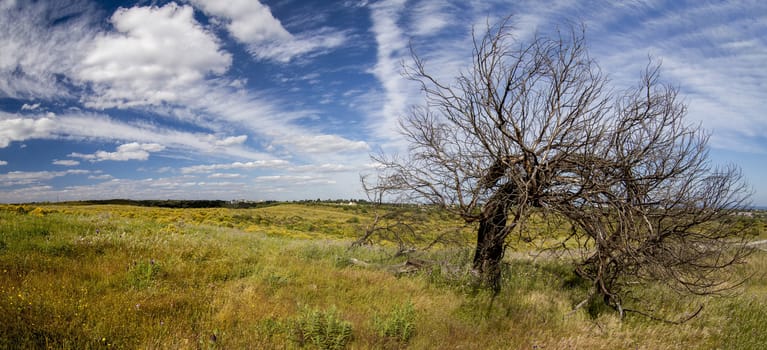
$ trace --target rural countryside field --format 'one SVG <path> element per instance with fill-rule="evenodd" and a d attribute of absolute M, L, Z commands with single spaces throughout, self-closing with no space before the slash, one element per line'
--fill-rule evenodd
<path fill-rule="evenodd" d="M 116 205 L 88 205 L 75 203 L 0 207 L 0 348 L 127 349 L 275 349 L 284 348 L 485 349 L 763 349 L 767 341 L 767 252 L 757 249 L 736 272 L 750 279 L 727 296 L 697 297 L 678 295 L 659 286 L 632 290 L 631 295 L 651 303 L 644 308 L 673 320 L 704 306 L 700 315 L 678 326 L 631 313 L 621 320 L 615 312 L 591 305 L 572 311 L 588 290 L 574 275 L 566 257 L 555 254 L 530 255 L 528 243 L 513 240 L 506 255 L 503 290 L 495 298 L 491 292 L 473 287 L 471 273 L 472 228 L 460 228 L 458 221 L 426 208 L 412 208 L 424 225 L 436 231 L 458 226 L 454 240 L 433 245 L 428 251 L 396 256 L 397 243 L 382 241 L 372 245 L 350 246 L 374 219 L 375 211 L 369 204 L 307 203 L 282 203 L 250 209 L 179 209 Z M 767 238 L 764 221 L 753 241 Z M 428 264 L 407 264 L 407 259 Z"/>

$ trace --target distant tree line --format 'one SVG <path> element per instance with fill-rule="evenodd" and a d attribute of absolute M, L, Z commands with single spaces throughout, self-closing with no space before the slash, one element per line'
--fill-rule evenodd
<path fill-rule="evenodd" d="M 109 199 L 102 200 L 91 200 L 60 202 L 59 204 L 80 205 L 125 205 L 147 207 L 176 208 L 224 208 L 243 209 L 267 207 L 287 203 L 316 204 L 346 204 L 351 203 L 363 205 L 369 202 L 364 199 L 325 199 L 288 201 L 266 200 L 260 201 L 238 200 L 207 200 L 203 199 L 195 200 L 178 200 L 174 199 L 158 200 Z M 38 203 L 26 203 L 29 204 L 40 204 Z"/>
<path fill-rule="evenodd" d="M 127 205 L 147 207 L 176 208 L 184 209 L 189 208 L 256 208 L 272 206 L 281 202 L 272 200 L 264 201 L 238 201 L 216 200 L 143 200 L 119 199 L 108 199 L 106 200 L 90 200 L 74 202 L 70 202 L 71 204 L 92 205 Z"/>

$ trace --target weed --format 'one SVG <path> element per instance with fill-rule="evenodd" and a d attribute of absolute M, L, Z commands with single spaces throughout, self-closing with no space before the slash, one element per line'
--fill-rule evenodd
<path fill-rule="evenodd" d="M 373 326 L 378 336 L 386 342 L 392 342 L 400 344 L 405 344 L 414 336 L 416 328 L 415 325 L 415 310 L 411 301 L 394 308 L 391 312 L 385 315 L 375 315 L 373 319 Z"/>
<path fill-rule="evenodd" d="M 161 272 L 161 265 L 153 259 L 146 261 L 133 262 L 129 268 L 128 277 L 129 284 L 134 288 L 139 289 L 143 289 L 151 285 Z"/>
<path fill-rule="evenodd" d="M 324 310 L 311 309 L 305 306 L 302 312 L 293 322 L 292 340 L 300 346 L 311 346 L 320 349 L 325 349 L 332 350 L 345 348 L 348 343 L 352 340 L 352 323 L 341 319 L 335 307 Z"/>
<path fill-rule="evenodd" d="M 270 317 L 259 322 L 256 327 L 256 330 L 259 335 L 270 340 L 280 334 L 284 331 L 285 325 L 281 322 L 274 318 Z"/>

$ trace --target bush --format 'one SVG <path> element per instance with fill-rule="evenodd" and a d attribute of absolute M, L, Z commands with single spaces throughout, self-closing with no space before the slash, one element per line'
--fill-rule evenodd
<path fill-rule="evenodd" d="M 319 349 L 343 349 L 352 338 L 352 327 L 351 323 L 340 318 L 335 308 L 331 306 L 330 310 L 322 311 L 314 309 L 305 308 L 299 317 L 292 322 L 293 326 L 293 340 L 301 347 L 309 345 Z"/>

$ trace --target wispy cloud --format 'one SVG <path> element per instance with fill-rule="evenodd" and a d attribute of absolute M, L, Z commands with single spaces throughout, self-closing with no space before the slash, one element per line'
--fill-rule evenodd
<path fill-rule="evenodd" d="M 62 188 L 56 188 L 46 185 L 33 185 L 18 189 L 0 190 L 0 195 L 5 201 L 18 202 L 62 200 L 75 200 L 85 198 L 92 199 L 137 198 L 163 199 L 168 198 L 191 199 L 228 198 L 241 198 L 244 184 L 236 182 L 205 182 L 182 176 L 178 177 L 133 179 L 110 178 L 104 175 L 93 175 L 98 179 L 103 181 L 86 185 L 67 186 Z M 27 176 L 39 179 L 52 176 L 52 174 L 27 174 Z M 3 187 L 4 175 L 0 175 L 0 187 Z M 59 173 L 55 176 L 65 176 L 68 175 Z"/>
<path fill-rule="evenodd" d="M 272 160 L 265 160 L 246 162 L 236 162 L 225 164 L 220 164 L 200 165 L 181 168 L 181 172 L 185 174 L 196 173 L 205 173 L 222 170 L 243 169 L 264 169 L 285 168 L 289 163 L 287 160 L 274 159 Z"/>
<path fill-rule="evenodd" d="M 631 7 L 616 5 L 603 5 L 600 12 L 589 17 L 589 35 L 601 38 L 593 47 L 594 56 L 611 75 L 614 84 L 624 87 L 633 85 L 647 62 L 648 54 L 663 64 L 662 77 L 671 84 L 681 87 L 681 97 L 689 107 L 689 117 L 692 122 L 699 122 L 712 133 L 710 146 L 744 152 L 766 152 L 763 135 L 767 135 L 767 120 L 763 115 L 761 106 L 767 95 L 764 84 L 767 79 L 767 70 L 753 68 L 762 66 L 767 59 L 767 41 L 762 34 L 767 32 L 767 2 L 732 1 L 717 3 L 691 3 L 681 11 L 672 11 L 673 4 L 657 1 Z M 636 21 L 636 25 L 622 27 L 620 31 L 615 30 L 611 19 L 627 17 L 629 10 Z"/>
<path fill-rule="evenodd" d="M 216 146 L 222 146 L 224 147 L 229 146 L 240 145 L 244 143 L 247 139 L 247 135 L 240 135 L 238 136 L 232 136 L 219 140 L 215 140 L 213 141 Z M 214 138 L 214 136 L 210 135 L 209 138 Z"/>
<path fill-rule="evenodd" d="M 446 83 L 464 69 L 471 42 L 459 36 L 428 36 L 433 33 L 446 30 L 469 33 L 472 27 L 480 34 L 488 24 L 492 24 L 510 14 L 515 38 L 521 41 L 528 40 L 536 33 L 547 33 L 581 23 L 585 25 L 589 41 L 593 57 L 610 77 L 615 89 L 624 89 L 635 85 L 650 56 L 663 63 L 662 76 L 671 84 L 681 87 L 681 97 L 689 106 L 689 114 L 691 122 L 701 122 L 704 127 L 712 132 L 711 143 L 713 147 L 749 152 L 766 152 L 763 135 L 767 135 L 767 119 L 762 116 L 761 105 L 766 98 L 764 84 L 767 79 L 767 70 L 754 70 L 767 60 L 767 41 L 762 34 L 767 32 L 767 3 L 749 1 L 707 2 L 681 4 L 660 0 L 630 2 L 558 0 L 543 6 L 537 1 L 518 1 L 511 4 L 494 1 L 458 3 L 426 0 L 416 1 L 411 8 L 398 0 L 379 1 L 371 7 L 372 31 L 378 43 L 378 58 L 372 72 L 380 82 L 385 98 L 379 109 L 369 112 L 375 129 L 383 138 L 396 139 L 397 135 L 393 127 L 397 118 L 407 112 L 407 106 L 422 102 L 400 76 L 401 61 L 408 61 L 406 46 L 410 43 L 425 62 L 428 70 Z M 449 29 L 439 25 L 458 8 L 464 21 L 452 21 Z M 411 27 L 409 32 L 402 31 L 401 27 Z M 418 35 L 427 35 L 427 40 L 421 40 Z"/>
<path fill-rule="evenodd" d="M 398 22 L 403 14 L 405 2 L 404 0 L 384 0 L 371 5 L 372 30 L 377 44 L 377 60 L 372 72 L 381 84 L 383 89 L 384 101 L 379 103 L 383 106 L 371 115 L 371 128 L 381 137 L 388 139 L 397 138 L 398 133 L 396 127 L 398 118 L 406 112 L 408 103 L 406 82 L 402 78 L 402 63 L 408 52 L 407 44 L 408 40 L 406 36 Z"/>
<path fill-rule="evenodd" d="M 96 32 L 93 20 L 93 7 L 85 0 L 64 0 L 53 2 L 25 2 L 21 4 L 14 1 L 0 1 L 0 63 L 0 97 L 6 97 L 27 99 L 34 98 L 54 98 L 71 97 L 65 77 L 73 74 L 73 68 L 82 58 L 82 54 Z"/>
<path fill-rule="evenodd" d="M 0 187 L 10 187 L 22 185 L 40 184 L 44 182 L 58 177 L 62 177 L 70 175 L 82 175 L 91 173 L 87 170 L 83 170 L 71 169 L 73 170 L 59 171 L 38 171 L 34 172 L 14 171 L 0 175 Z"/>
<path fill-rule="evenodd" d="M 245 177 L 241 174 L 233 173 L 215 173 L 208 175 L 208 178 L 215 179 L 230 179 L 243 178 Z"/>
<path fill-rule="evenodd" d="M 39 108 L 41 104 L 40 103 L 30 104 L 24 103 L 21 108 L 22 111 L 26 111 L 27 110 L 31 111 L 35 110 Z"/>
<path fill-rule="evenodd" d="M 313 154 L 318 154 L 351 152 L 368 151 L 370 146 L 364 141 L 354 141 L 335 135 L 307 135 L 306 137 L 298 138 L 286 138 L 275 140 L 274 143 L 302 152 Z"/>
<path fill-rule="evenodd" d="M 158 140 L 162 140 L 163 146 L 181 150 L 196 152 L 202 154 L 208 154 L 212 152 L 223 153 L 231 157 L 251 159 L 272 158 L 266 154 L 245 148 L 241 143 L 245 141 L 246 135 L 221 137 L 210 134 L 196 133 L 157 126 L 152 124 L 134 124 L 117 120 L 103 114 L 85 113 L 77 113 L 58 115 L 47 113 L 39 115 L 25 116 L 0 112 L 0 148 L 6 147 L 13 141 L 23 141 L 31 139 L 62 139 L 85 140 L 114 141 L 145 143 L 153 143 Z"/>
<path fill-rule="evenodd" d="M 68 166 L 76 166 L 80 165 L 80 162 L 75 160 L 59 160 L 57 159 L 52 162 L 53 165 Z"/>
<path fill-rule="evenodd" d="M 92 175 L 88 176 L 88 179 L 97 180 L 109 180 L 113 179 L 113 176 L 108 174 L 101 174 L 99 175 Z"/>
<path fill-rule="evenodd" d="M 591 54 L 618 89 L 634 86 L 650 54 L 663 62 L 662 78 L 681 89 L 681 96 L 689 106 L 689 118 L 712 132 L 712 147 L 754 153 L 767 152 L 767 119 L 762 114 L 767 70 L 759 69 L 767 60 L 767 3 L 744 0 L 714 2 L 553 0 L 543 5 L 535 0 L 408 0 L 342 1 L 334 7 L 312 2 L 283 2 L 190 0 L 170 2 L 142 1 L 127 3 L 115 13 L 104 11 L 114 4 L 89 0 L 36 1 L 0 0 L 0 156 L 6 184 L 0 191 L 0 201 L 114 197 L 213 198 L 304 198 L 310 193 L 329 198 L 356 191 L 359 172 L 370 168 L 368 153 L 372 149 L 400 152 L 407 147 L 398 131 L 397 119 L 409 111 L 409 106 L 424 102 L 417 85 L 402 76 L 403 63 L 409 62 L 410 45 L 424 61 L 429 72 L 448 85 L 471 64 L 471 28 L 481 35 L 485 28 L 510 14 L 516 39 L 525 40 L 537 32 L 547 32 L 584 22 Z M 36 163 L 41 171 L 47 165 L 49 172 L 21 173 L 13 145 L 31 154 L 40 150 L 38 140 L 54 141 L 63 148 Z M 135 172 L 156 177 L 136 181 L 129 162 L 108 175 L 98 170 L 114 161 L 147 161 Z M 84 162 L 92 172 L 80 174 L 56 171 L 76 168 Z M 65 187 L 65 175 L 87 185 Z M 68 152 L 80 156 L 62 160 Z"/>
<path fill-rule="evenodd" d="M 381 84 L 383 100 L 378 103 L 375 110 L 369 111 L 371 128 L 380 139 L 391 146 L 402 148 L 397 120 L 409 111 L 410 106 L 422 104 L 423 100 L 418 85 L 406 79 L 403 75 L 405 67 L 412 64 L 411 49 L 425 62 L 427 70 L 437 78 L 447 83 L 452 83 L 457 75 L 465 69 L 470 60 L 472 44 L 471 39 L 472 26 L 481 19 L 486 22 L 489 12 L 483 11 L 488 4 L 484 2 L 459 3 L 434 0 L 422 0 L 417 2 L 413 10 L 406 6 L 407 2 L 400 0 L 388 0 L 378 2 L 370 6 L 370 14 L 373 24 L 371 28 L 377 44 L 377 61 L 371 72 Z"/>
<path fill-rule="evenodd" d="M 192 6 L 172 3 L 161 6 L 119 8 L 109 20 L 115 31 L 103 31 L 90 20 L 71 21 L 77 30 L 66 32 L 70 27 L 54 27 L 44 15 L 53 10 L 42 3 L 22 12 L 0 11 L 1 16 L 30 16 L 34 20 L 6 21 L 2 23 L 24 23 L 24 30 L 9 31 L 5 40 L 15 43 L 33 41 L 48 29 L 56 39 L 39 50 L 1 42 L 3 51 L 24 53 L 47 58 L 50 62 L 31 62 L 37 71 L 61 76 L 70 84 L 78 85 L 82 93 L 78 97 L 88 109 L 102 110 L 115 107 L 141 110 L 209 130 L 209 134 L 191 133 L 151 124 L 143 125 L 118 121 L 106 115 L 68 113 L 60 116 L 36 115 L 0 115 L 0 148 L 7 147 L 10 142 L 39 138 L 94 139 L 144 143 L 161 139 L 165 146 L 218 154 L 230 158 L 263 159 L 268 157 L 250 147 L 246 142 L 256 135 L 261 144 L 273 146 L 272 152 L 287 153 L 304 157 L 313 157 L 340 150 L 365 151 L 367 143 L 299 125 L 297 121 L 315 112 L 294 108 L 290 102 L 277 97 L 244 90 L 240 80 L 223 77 L 232 63 L 232 55 L 222 49 L 218 38 L 196 21 Z M 231 12 L 237 14 L 255 11 L 272 18 L 268 8 L 256 2 L 250 1 L 223 6 L 230 10 L 244 5 L 246 10 Z M 20 63 L 30 59 L 13 56 L 8 64 L 8 74 L 13 74 Z M 54 81 L 45 88 L 52 90 L 71 91 Z M 227 135 L 227 130 L 242 130 L 248 134 Z M 264 37 L 279 35 L 281 26 L 273 33 L 266 29 Z M 230 23 L 233 28 L 244 24 L 241 18 Z M 289 49 L 291 57 L 308 51 Z M 26 112 L 37 112 L 40 108 L 31 108 L 37 104 L 22 109 Z M 40 92 L 32 96 L 44 98 L 51 94 Z M 257 28 L 252 30 L 251 39 L 258 39 Z M 313 43 L 323 43 L 315 37 L 306 38 Z M 289 48 L 297 43 L 281 42 Z M 56 61 L 63 55 L 74 58 Z M 35 76 L 33 81 L 44 81 L 43 77 Z M 301 145 L 286 140 L 302 140 Z M 20 81 L 10 77 L 1 81 Z M 52 52 L 52 48 L 61 42 L 61 46 Z M 295 42 L 301 37 L 290 35 Z"/>
<path fill-rule="evenodd" d="M 239 0 L 222 2 L 217 0 L 190 0 L 208 14 L 220 19 L 231 35 L 240 42 L 246 45 L 249 53 L 256 58 L 287 62 L 293 58 L 313 52 L 335 48 L 345 43 L 346 35 L 341 31 L 327 27 L 316 28 L 312 30 L 295 34 L 290 33 L 278 19 L 274 17 L 269 7 L 256 0 Z"/>
<path fill-rule="evenodd" d="M 450 8 L 452 4 L 446 1 L 419 1 L 411 11 L 412 24 L 411 25 L 411 34 L 417 36 L 429 36 L 437 34 L 442 30 L 448 27 L 456 20 L 451 14 Z"/>
<path fill-rule="evenodd" d="M 255 182 L 270 182 L 283 183 L 291 185 L 296 185 L 300 186 L 305 185 L 330 184 L 335 184 L 337 181 L 321 176 L 299 175 L 273 175 L 271 176 L 259 176 L 255 178 Z"/>

